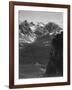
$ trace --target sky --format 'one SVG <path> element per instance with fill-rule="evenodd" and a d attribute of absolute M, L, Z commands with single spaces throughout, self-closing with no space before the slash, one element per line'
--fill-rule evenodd
<path fill-rule="evenodd" d="M 60 26 L 63 27 L 63 13 L 61 12 L 53 12 L 39 11 L 29 11 L 19 10 L 18 14 L 19 16 L 18 20 L 19 18 L 19 23 L 24 22 L 22 21 L 27 20 L 29 22 L 35 22 L 33 23 L 37 24 L 37 22 L 43 22 L 45 24 L 49 22 L 54 22 Z"/>

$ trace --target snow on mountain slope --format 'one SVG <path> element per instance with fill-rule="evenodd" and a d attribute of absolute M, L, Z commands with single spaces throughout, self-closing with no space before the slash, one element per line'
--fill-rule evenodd
<path fill-rule="evenodd" d="M 42 23 L 43 22 L 39 22 L 35 25 L 33 22 L 29 22 L 26 20 L 22 22 L 19 26 L 19 44 L 20 46 L 24 46 L 26 44 L 30 44 L 35 43 L 40 44 L 41 42 L 41 46 L 43 44 L 44 45 L 45 44 L 45 46 L 48 46 L 52 38 L 57 34 L 63 31 L 61 27 L 58 25 L 52 22 L 50 22 L 46 24 Z M 46 41 L 48 43 L 45 43 Z"/>

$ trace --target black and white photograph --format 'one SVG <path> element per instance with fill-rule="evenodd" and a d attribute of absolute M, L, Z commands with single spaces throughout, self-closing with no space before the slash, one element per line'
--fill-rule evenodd
<path fill-rule="evenodd" d="M 18 14 L 19 26 L 19 77 L 20 79 L 25 78 L 33 78 L 50 77 L 56 77 L 63 76 L 63 13 L 61 12 L 48 12 L 44 11 L 46 12 L 40 11 L 29 11 L 19 10 Z"/>
<path fill-rule="evenodd" d="M 68 85 L 70 84 L 70 7 L 69 5 L 51 4 L 37 3 L 19 2 L 10 2 L 9 6 L 10 12 L 9 16 L 10 22 L 9 21 L 10 27 L 9 25 L 10 29 L 10 53 L 9 72 L 9 80 L 10 88 L 14 88 L 36 87 L 49 86 Z"/>

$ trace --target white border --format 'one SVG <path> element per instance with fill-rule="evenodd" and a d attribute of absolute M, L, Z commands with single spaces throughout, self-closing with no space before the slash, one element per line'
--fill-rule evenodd
<path fill-rule="evenodd" d="M 49 8 L 43 7 L 39 7 L 25 6 L 15 6 L 14 9 L 14 18 L 15 16 L 14 23 L 14 68 L 15 66 L 14 71 L 14 85 L 31 84 L 46 83 L 61 82 L 66 82 L 67 80 L 67 9 L 57 8 L 51 8 L 47 7 Z M 18 78 L 19 74 L 19 69 L 18 71 L 19 65 L 19 54 L 18 56 L 19 52 L 19 46 L 18 45 L 19 41 L 18 38 L 19 40 L 18 31 L 18 11 L 20 10 L 24 10 L 28 11 L 26 10 L 37 11 L 42 11 L 57 12 L 63 12 L 63 40 L 64 38 L 63 47 L 64 47 L 63 50 L 64 51 L 63 54 L 64 58 L 63 56 L 63 77 L 58 77 L 54 78 L 56 77 L 52 78 L 53 77 L 45 78 L 39 78 L 25 79 L 20 79 Z"/>

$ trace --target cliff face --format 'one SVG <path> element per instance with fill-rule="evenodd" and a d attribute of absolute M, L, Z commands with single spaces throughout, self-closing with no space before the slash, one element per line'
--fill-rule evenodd
<path fill-rule="evenodd" d="M 52 41 L 52 45 L 54 49 L 54 52 L 51 56 L 50 54 L 50 59 L 47 66 L 46 71 L 47 76 L 63 76 L 63 33 L 56 35 Z"/>

